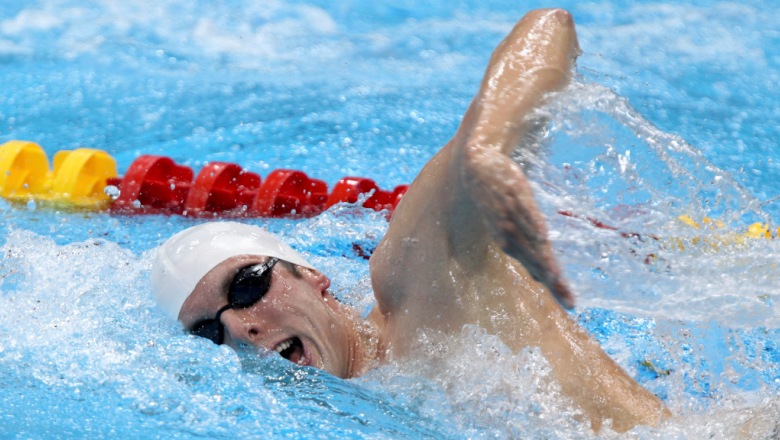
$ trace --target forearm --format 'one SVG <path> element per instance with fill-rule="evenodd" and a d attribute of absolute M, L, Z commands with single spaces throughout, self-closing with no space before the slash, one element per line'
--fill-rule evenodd
<path fill-rule="evenodd" d="M 468 139 L 467 144 L 472 148 L 493 150 L 507 156 L 512 154 L 517 148 L 524 149 L 523 138 L 531 128 L 537 126 L 538 119 L 534 119 L 534 111 L 541 106 L 548 94 L 559 90 L 568 83 L 571 74 L 570 70 L 564 70 L 560 67 L 545 66 L 524 72 L 521 77 L 515 78 L 513 86 L 518 94 L 511 99 L 497 100 L 489 104 L 481 103 L 476 116 L 476 124 Z"/>
<path fill-rule="evenodd" d="M 508 155 L 517 145 L 527 127 L 527 118 L 542 102 L 546 94 L 561 89 L 569 82 L 574 59 L 580 53 L 572 17 L 565 10 L 536 10 L 526 15 L 493 53 L 480 88 L 474 108 L 473 130 L 469 130 L 469 143 L 498 150 Z"/>
<path fill-rule="evenodd" d="M 543 354 L 550 364 L 553 372 L 562 389 L 589 418 L 594 430 L 598 431 L 606 420 L 611 420 L 613 430 L 620 432 L 626 431 L 638 424 L 649 425 L 656 424 L 669 413 L 660 400 L 636 382 L 602 350 L 596 341 L 567 316 L 549 320 L 540 345 Z"/>

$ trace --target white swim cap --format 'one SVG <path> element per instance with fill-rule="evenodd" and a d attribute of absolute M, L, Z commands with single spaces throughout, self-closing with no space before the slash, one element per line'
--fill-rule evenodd
<path fill-rule="evenodd" d="M 158 248 L 151 275 L 152 286 L 159 305 L 176 320 L 184 302 L 204 275 L 220 263 L 231 257 L 241 255 L 258 255 L 274 257 L 308 268 L 314 268 L 302 256 L 274 235 L 258 227 L 234 222 L 213 222 L 192 227 L 178 233 L 169 239 Z"/>

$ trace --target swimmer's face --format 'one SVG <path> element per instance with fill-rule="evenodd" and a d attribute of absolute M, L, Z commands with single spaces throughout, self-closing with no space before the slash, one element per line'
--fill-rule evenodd
<path fill-rule="evenodd" d="M 352 376 L 350 359 L 352 350 L 349 344 L 352 320 L 347 317 L 344 309 L 327 291 L 331 281 L 319 271 L 296 266 L 297 276 L 281 263 L 270 268 L 270 282 L 267 293 L 257 302 L 245 308 L 229 308 L 222 313 L 219 319 L 224 327 L 224 343 L 233 347 L 243 344 L 275 351 L 292 362 L 322 369 L 340 377 Z M 221 308 L 228 304 L 228 290 L 239 272 L 246 267 L 268 262 L 268 257 L 244 255 L 230 258 L 217 265 L 202 278 L 183 305 L 178 318 L 189 331 L 204 320 L 213 319 Z"/>

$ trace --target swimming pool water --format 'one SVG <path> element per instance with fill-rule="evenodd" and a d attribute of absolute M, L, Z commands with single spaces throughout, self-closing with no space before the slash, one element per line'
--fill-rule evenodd
<path fill-rule="evenodd" d="M 577 318 L 634 378 L 661 397 L 677 416 L 659 428 L 636 428 L 638 438 L 733 438 L 748 420 L 777 419 L 780 375 L 777 241 L 733 241 L 752 221 L 775 222 L 780 215 L 778 167 L 780 34 L 773 20 L 780 12 L 771 1 L 658 3 L 648 1 L 558 2 L 576 17 L 582 50 L 576 82 L 546 109 L 551 128 L 539 151 L 526 158 L 558 252 L 578 296 Z M 161 154 L 197 169 L 208 161 L 232 161 L 264 176 L 276 167 L 298 169 L 332 184 L 345 175 L 370 176 L 384 188 L 411 182 L 421 167 L 453 133 L 478 84 L 492 49 L 528 9 L 548 5 L 534 1 L 384 2 L 143 0 L 135 2 L 45 0 L 0 3 L 0 143 L 16 138 L 38 142 L 48 153 L 85 146 L 109 151 L 122 171 L 140 154 Z M 175 438 L 218 437 L 277 438 L 588 438 L 594 436 L 548 381 L 545 361 L 533 350 L 515 354 L 478 328 L 466 328 L 449 343 L 430 347 L 430 360 L 385 366 L 360 379 L 343 381 L 313 370 L 296 368 L 274 356 L 237 353 L 187 336 L 155 306 L 147 280 L 154 246 L 198 220 L 160 216 L 127 217 L 62 211 L 0 201 L 0 436 L 6 438 L 87 437 Z M 300 220 L 248 219 L 282 235 L 333 278 L 335 294 L 366 311 L 372 306 L 366 261 L 352 251 L 353 243 L 374 247 L 387 226 L 383 215 L 342 205 L 318 217 Z M 694 230 L 675 220 L 681 214 L 722 219 L 728 226 L 720 231 Z M 627 238 L 583 220 L 556 214 L 564 209 L 637 234 Z"/>

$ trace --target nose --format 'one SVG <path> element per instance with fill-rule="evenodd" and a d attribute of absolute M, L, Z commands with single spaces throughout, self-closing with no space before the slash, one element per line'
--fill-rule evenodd
<path fill-rule="evenodd" d="M 246 319 L 234 310 L 229 310 L 224 313 L 221 318 L 222 323 L 225 328 L 226 336 L 226 340 L 231 340 L 237 343 L 245 343 L 250 344 L 256 347 L 260 345 L 259 341 L 261 334 L 261 323 L 254 320 Z"/>

